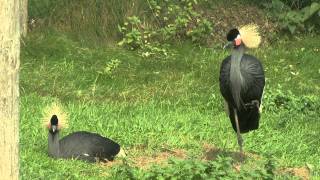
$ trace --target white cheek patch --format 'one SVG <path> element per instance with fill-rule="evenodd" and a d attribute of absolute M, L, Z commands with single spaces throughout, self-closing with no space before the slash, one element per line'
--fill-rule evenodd
<path fill-rule="evenodd" d="M 82 154 L 87 157 L 90 156 L 90 155 L 86 153 Z"/>

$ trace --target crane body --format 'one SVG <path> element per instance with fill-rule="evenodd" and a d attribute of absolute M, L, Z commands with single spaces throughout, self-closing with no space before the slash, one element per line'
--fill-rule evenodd
<path fill-rule="evenodd" d="M 60 106 L 54 103 L 53 105 L 48 107 L 45 112 L 43 120 L 45 126 L 48 130 L 48 155 L 53 158 L 72 159 L 77 159 L 82 160 L 87 162 L 108 161 L 112 161 L 116 157 L 124 157 L 125 153 L 118 143 L 108 138 L 102 136 L 98 134 L 84 131 L 80 131 L 74 132 L 60 139 L 60 131 L 62 128 L 67 126 L 67 113 L 63 112 Z"/>
<path fill-rule="evenodd" d="M 263 67 L 260 61 L 255 57 L 245 53 L 245 49 L 249 47 L 252 48 L 257 47 L 260 43 L 260 37 L 256 30 L 256 27 L 249 25 L 239 30 L 235 29 L 230 30 L 227 36 L 227 40 L 229 41 L 225 47 L 229 47 L 232 49 L 231 55 L 225 58 L 221 63 L 219 80 L 220 90 L 226 104 L 226 109 L 233 128 L 237 135 L 238 142 L 240 149 L 241 154 L 242 152 L 242 145 L 243 141 L 241 133 L 246 133 L 252 130 L 255 130 L 259 128 L 260 110 L 265 83 L 265 77 Z"/>

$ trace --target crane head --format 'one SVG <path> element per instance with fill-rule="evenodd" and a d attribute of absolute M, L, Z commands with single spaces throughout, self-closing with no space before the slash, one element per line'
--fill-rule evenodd
<path fill-rule="evenodd" d="M 227 39 L 228 41 L 224 47 L 225 50 L 225 48 L 229 48 L 234 47 L 235 48 L 241 45 L 242 42 L 241 39 L 240 33 L 238 29 L 234 28 L 235 29 L 231 29 L 227 34 Z"/>
<path fill-rule="evenodd" d="M 236 28 L 230 30 L 227 34 L 227 38 L 228 42 L 224 47 L 225 48 L 232 48 L 230 47 L 236 48 L 243 44 L 245 47 L 250 48 L 257 48 L 259 45 L 261 41 L 261 38 L 258 31 L 258 26 L 254 24 L 251 24 L 243 26 L 242 27 L 238 29 Z"/>
<path fill-rule="evenodd" d="M 59 130 L 58 127 L 58 117 L 55 115 L 53 115 L 50 120 L 50 125 L 49 130 L 51 133 L 55 133 Z"/>
<path fill-rule="evenodd" d="M 58 104 L 58 103 L 54 103 L 49 106 L 46 107 L 43 112 L 43 123 L 45 127 L 50 131 L 48 132 L 54 133 L 68 126 L 67 121 L 67 113 L 65 113 L 62 109 L 61 105 Z"/>

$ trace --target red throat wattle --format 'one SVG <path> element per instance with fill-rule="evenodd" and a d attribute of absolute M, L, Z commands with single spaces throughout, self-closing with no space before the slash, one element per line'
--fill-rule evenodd
<path fill-rule="evenodd" d="M 241 43 L 241 38 L 236 38 L 234 41 L 234 45 L 237 46 L 239 46 Z"/>

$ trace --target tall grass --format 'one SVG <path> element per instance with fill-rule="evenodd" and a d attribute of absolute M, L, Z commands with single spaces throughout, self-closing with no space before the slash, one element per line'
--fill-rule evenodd
<path fill-rule="evenodd" d="M 30 19 L 35 19 L 39 26 L 46 27 L 52 27 L 58 30 L 69 33 L 76 38 L 82 41 L 107 41 L 111 42 L 117 40 L 118 36 L 118 25 L 124 22 L 128 16 L 136 15 L 144 19 L 149 19 L 150 15 L 148 5 L 148 1 L 142 0 L 66 0 L 57 0 L 53 1 L 49 0 L 45 0 L 41 1 L 37 0 L 29 0 L 29 15 Z"/>

